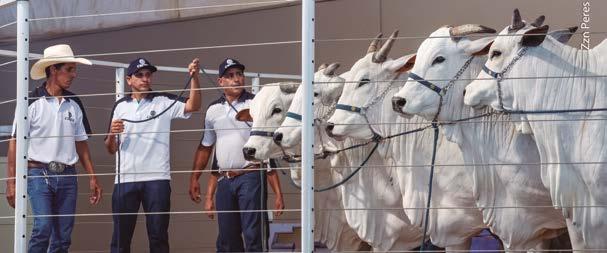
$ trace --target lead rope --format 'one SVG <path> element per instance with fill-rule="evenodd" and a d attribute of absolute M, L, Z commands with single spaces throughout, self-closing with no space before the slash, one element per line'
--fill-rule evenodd
<path fill-rule="evenodd" d="M 435 162 L 437 150 L 439 130 L 437 122 L 433 122 L 432 127 L 434 130 L 434 134 L 433 149 L 431 161 L 430 173 L 428 185 L 428 195 L 425 213 L 424 227 L 422 236 L 422 240 L 420 248 L 420 252 L 423 252 L 425 250 L 426 240 L 426 236 L 428 229 L 430 211 L 433 181 L 433 178 L 435 166 Z"/>

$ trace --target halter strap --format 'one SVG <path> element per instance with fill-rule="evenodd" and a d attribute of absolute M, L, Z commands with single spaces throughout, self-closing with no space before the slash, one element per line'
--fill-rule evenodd
<path fill-rule="evenodd" d="M 298 121 L 302 121 L 302 115 L 292 112 L 287 112 L 286 115 L 287 118 L 291 118 L 296 120 Z"/>
<path fill-rule="evenodd" d="M 412 72 L 410 72 L 409 75 L 409 77 L 426 87 L 434 91 L 440 95 L 441 96 L 443 96 L 441 88 L 428 81 L 416 74 Z"/>
<path fill-rule="evenodd" d="M 501 78 L 502 74 L 494 71 L 490 69 L 485 65 L 484 65 L 482 69 L 485 73 L 496 79 L 497 79 Z"/>
<path fill-rule="evenodd" d="M 335 107 L 336 110 L 341 110 L 358 113 L 363 114 L 363 113 L 365 110 L 363 108 L 349 105 L 341 104 L 337 103 Z"/>
<path fill-rule="evenodd" d="M 250 136 L 257 136 L 268 137 L 272 138 L 274 133 L 275 132 L 263 131 L 250 131 Z"/>

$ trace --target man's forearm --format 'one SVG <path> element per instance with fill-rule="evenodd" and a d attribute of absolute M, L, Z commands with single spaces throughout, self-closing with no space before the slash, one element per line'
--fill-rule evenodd
<path fill-rule="evenodd" d="M 185 109 L 186 113 L 194 112 L 200 110 L 201 104 L 201 94 L 199 82 L 199 77 L 198 73 L 197 73 L 192 76 L 190 89 L 189 98 L 186 103 L 186 107 Z"/>
<path fill-rule="evenodd" d="M 14 138 L 9 141 L 9 143 L 7 155 L 8 164 L 7 173 L 7 177 L 12 178 L 7 180 L 8 185 L 9 184 L 15 184 L 16 168 L 16 141 Z"/>
<path fill-rule="evenodd" d="M 198 181 L 202 173 L 202 170 L 207 166 L 208 162 L 208 160 L 212 151 L 212 147 L 207 147 L 200 145 L 199 145 L 196 151 L 193 164 L 192 171 L 191 180 L 193 180 Z"/>
<path fill-rule="evenodd" d="M 107 150 L 110 154 L 114 154 L 116 153 L 118 148 L 117 145 L 116 139 L 116 135 L 112 134 L 108 134 L 104 142 Z"/>
<path fill-rule="evenodd" d="M 213 199 L 217 187 L 218 177 L 218 176 L 212 173 L 211 173 L 208 180 L 207 189 L 206 193 L 205 198 L 209 198 Z"/>
<path fill-rule="evenodd" d="M 282 194 L 280 182 L 278 175 L 276 172 L 276 170 L 273 170 L 267 173 L 268 181 L 274 193 L 278 196 L 282 197 Z"/>
<path fill-rule="evenodd" d="M 92 159 L 90 155 L 90 152 L 87 141 L 77 141 L 76 143 L 76 147 L 80 162 L 89 175 L 89 178 L 92 179 L 96 178 L 93 166 Z"/>

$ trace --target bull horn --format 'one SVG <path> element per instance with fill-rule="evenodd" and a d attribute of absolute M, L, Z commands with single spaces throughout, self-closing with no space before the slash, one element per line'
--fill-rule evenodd
<path fill-rule="evenodd" d="M 512 22 L 512 23 L 509 28 L 509 31 L 512 32 L 517 31 L 521 29 L 525 26 L 525 24 L 522 20 L 520 13 L 521 12 L 517 9 L 515 9 L 513 13 Z"/>
<path fill-rule="evenodd" d="M 394 43 L 395 39 L 398 35 L 399 31 L 395 30 L 383 45 L 382 48 L 373 55 L 373 62 L 376 63 L 381 63 L 385 61 Z"/>
<path fill-rule="evenodd" d="M 450 28 L 450 34 L 451 38 L 455 41 L 459 40 L 461 38 L 471 34 L 484 33 L 496 33 L 496 30 L 493 29 L 482 25 L 476 24 L 464 24 L 466 25 L 462 25 Z"/>
<path fill-rule="evenodd" d="M 381 33 L 377 35 L 371 43 L 367 51 L 367 54 L 376 52 L 381 38 L 384 35 Z"/>
<path fill-rule="evenodd" d="M 335 70 L 340 66 L 340 63 L 332 63 L 325 69 L 324 70 L 323 74 L 327 76 L 333 76 L 335 74 Z"/>
<path fill-rule="evenodd" d="M 543 15 L 542 15 L 538 17 L 531 25 L 535 27 L 539 27 L 542 26 L 545 20 L 545 16 Z"/>
<path fill-rule="evenodd" d="M 318 71 L 320 71 L 327 68 L 329 66 L 325 63 L 322 63 L 318 68 L 317 72 Z"/>

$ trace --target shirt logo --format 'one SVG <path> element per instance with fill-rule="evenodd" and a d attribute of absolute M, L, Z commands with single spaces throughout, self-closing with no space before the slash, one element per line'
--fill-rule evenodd
<path fill-rule="evenodd" d="M 64 118 L 64 119 L 69 121 L 73 123 L 74 121 L 75 123 L 75 118 L 74 120 L 73 116 L 71 112 L 68 112 L 68 116 Z"/>
<path fill-rule="evenodd" d="M 155 110 L 151 110 L 150 112 L 150 116 L 149 114 L 148 118 L 152 118 L 152 117 L 156 116 L 156 111 Z"/>

